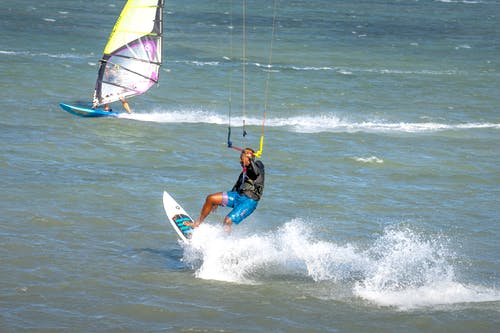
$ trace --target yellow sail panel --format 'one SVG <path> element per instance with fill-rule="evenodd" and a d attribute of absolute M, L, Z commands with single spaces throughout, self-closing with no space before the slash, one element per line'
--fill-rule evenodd
<path fill-rule="evenodd" d="M 125 45 L 145 35 L 159 33 L 155 31 L 155 24 L 156 14 L 159 6 L 163 6 L 163 1 L 153 0 L 129 0 L 124 7 L 114 27 L 104 51 L 105 54 L 110 54 Z"/>

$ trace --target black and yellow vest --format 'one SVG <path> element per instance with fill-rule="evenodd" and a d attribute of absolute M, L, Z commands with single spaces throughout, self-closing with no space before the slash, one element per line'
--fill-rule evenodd
<path fill-rule="evenodd" d="M 259 201 L 262 196 L 264 188 L 265 173 L 264 164 L 260 160 L 256 161 L 252 160 L 247 168 L 246 172 L 242 172 L 239 176 L 237 181 L 232 190 L 244 195 L 254 200 Z"/>

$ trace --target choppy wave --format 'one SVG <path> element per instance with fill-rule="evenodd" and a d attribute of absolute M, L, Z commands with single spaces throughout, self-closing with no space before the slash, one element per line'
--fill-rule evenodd
<path fill-rule="evenodd" d="M 185 246 L 183 261 L 194 268 L 196 277 L 200 278 L 246 284 L 264 283 L 274 276 L 301 277 L 314 283 L 331 281 L 336 287 L 340 284 L 350 291 L 353 298 L 359 298 L 379 306 L 389 306 L 404 310 L 415 308 L 449 304 L 500 301 L 500 291 L 491 287 L 476 285 L 463 281 L 459 281 L 455 273 L 456 267 L 452 264 L 455 254 L 447 248 L 447 241 L 439 236 L 425 237 L 405 227 L 397 227 L 387 228 L 381 236 L 369 245 L 350 244 L 340 245 L 333 242 L 317 239 L 302 220 L 293 220 L 275 232 L 263 235 L 237 236 L 226 236 L 220 228 L 205 224 L 195 231 L 191 244 Z"/>
<path fill-rule="evenodd" d="M 448 3 L 455 3 L 472 4 L 476 4 L 485 3 L 484 1 L 474 0 L 436 0 L 437 2 Z"/>
<path fill-rule="evenodd" d="M 496 123 L 462 123 L 450 124 L 430 122 L 405 122 L 365 121 L 360 122 L 345 120 L 333 115 L 318 115 L 316 116 L 297 116 L 285 118 L 267 118 L 265 124 L 266 126 L 286 129 L 294 132 L 305 133 L 336 132 L 346 132 L 350 133 L 359 132 L 382 133 L 420 133 L 442 131 L 464 130 L 475 129 L 500 129 L 500 124 Z M 120 118 L 133 119 L 139 121 L 155 122 L 162 123 L 204 123 L 220 125 L 228 125 L 228 115 L 222 115 L 214 112 L 198 110 L 184 110 L 186 111 L 157 112 L 126 114 L 122 114 Z M 245 123 L 250 126 L 261 126 L 262 122 L 262 118 L 246 118 Z M 242 118 L 237 117 L 233 117 L 231 121 L 236 127 L 243 122 Z"/>
<path fill-rule="evenodd" d="M 379 158 L 375 156 L 372 156 L 367 158 L 359 157 L 355 158 L 356 161 L 364 163 L 375 163 L 380 164 L 384 163 L 384 160 Z"/>
<path fill-rule="evenodd" d="M 312 66 L 282 65 L 278 64 L 268 65 L 264 65 L 257 63 L 251 64 L 261 69 L 262 68 L 266 70 L 277 71 L 320 71 L 335 72 L 344 75 L 352 75 L 356 73 L 367 73 L 403 75 L 463 75 L 468 73 L 466 71 L 450 70 L 433 70 L 427 69 L 415 70 L 391 68 L 372 68 L 350 67 L 322 66 Z M 467 48 L 464 44 L 462 48 Z M 469 45 L 468 48 L 471 48 Z"/>
<path fill-rule="evenodd" d="M 83 58 L 92 57 L 95 55 L 83 55 L 79 54 L 67 53 L 56 54 L 44 52 L 19 51 L 0 50 L 0 55 L 22 56 L 31 57 L 38 57 L 59 58 L 66 59 L 79 58 Z"/>
<path fill-rule="evenodd" d="M 219 61 L 205 61 L 187 60 L 179 60 L 175 61 L 171 61 L 175 63 L 180 63 L 189 65 L 193 65 L 197 67 L 210 66 L 217 66 L 221 64 Z"/>
<path fill-rule="evenodd" d="M 352 75 L 356 73 L 365 73 L 388 74 L 397 74 L 412 75 L 451 75 L 466 74 L 466 71 L 448 70 L 405 70 L 401 69 L 381 68 L 352 68 L 334 67 L 324 66 L 320 67 L 310 66 L 305 66 L 301 67 L 297 66 L 293 66 L 288 68 L 282 68 L 285 69 L 289 69 L 297 71 L 331 71 L 336 72 L 340 74 L 347 75 Z M 273 68 L 276 66 L 272 66 Z"/>
<path fill-rule="evenodd" d="M 367 73 L 403 75 L 447 75 L 464 75 L 468 73 L 466 71 L 450 70 L 435 70 L 427 69 L 415 70 L 391 68 L 367 68 L 355 67 L 351 68 L 347 67 L 328 66 L 298 65 L 268 64 L 254 62 L 246 64 L 260 69 L 264 71 L 278 72 L 283 71 L 295 71 L 334 72 L 343 75 L 352 75 L 356 73 Z M 226 64 L 232 60 L 227 57 L 223 57 L 223 61 L 211 60 L 200 61 L 202 60 L 173 60 L 172 63 L 178 63 L 196 67 L 213 66 L 221 66 Z M 469 45 L 460 45 L 459 48 L 471 48 Z M 241 66 L 240 63 L 234 62 L 230 62 L 234 65 Z"/>
<path fill-rule="evenodd" d="M 271 65 L 256 63 L 249 63 L 250 66 L 253 66 L 265 71 L 277 72 L 282 71 L 321 71 L 334 72 L 341 75 L 353 75 L 357 73 L 374 73 L 378 74 L 407 75 L 466 75 L 468 72 L 453 70 L 411 70 L 391 68 L 351 68 L 328 66 L 307 66 L 287 65 L 275 64 Z M 32 56 L 37 56 L 53 58 L 80 58 L 97 57 L 93 54 L 86 54 L 88 55 L 66 53 L 62 54 L 40 53 L 32 52 L 28 50 L 24 51 L 20 51 L 0 50 L 0 54 L 7 55 Z M 224 65 L 224 62 L 213 60 L 208 60 L 204 61 L 198 60 L 172 60 L 173 63 L 185 64 L 189 66 L 202 67 L 207 66 L 211 67 Z M 471 48 L 471 45 L 459 45 L 455 48 Z M 44 19 L 48 21 L 52 19 Z M 227 61 L 228 58 L 223 59 Z M 240 66 L 239 62 L 237 65 Z"/>

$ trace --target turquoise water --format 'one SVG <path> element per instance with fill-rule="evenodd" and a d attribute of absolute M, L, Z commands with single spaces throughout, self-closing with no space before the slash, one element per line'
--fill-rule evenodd
<path fill-rule="evenodd" d="M 247 0 L 246 113 L 242 113 L 241 4 L 228 1 L 166 1 L 164 62 L 158 87 L 129 101 L 134 113 L 111 119 L 83 119 L 64 112 L 57 103 L 88 102 L 93 94 L 98 60 L 124 1 L 4 1 L 0 12 L 0 83 L 1 137 L 0 310 L 0 331 L 99 332 L 497 332 L 499 328 L 500 297 L 499 282 L 500 123 L 498 1 L 280 1 L 277 10 L 277 26 L 272 52 L 272 65 L 268 66 L 272 26 L 272 2 Z M 221 208 L 198 229 L 190 245 L 182 245 L 165 218 L 161 201 L 163 189 L 168 191 L 196 218 L 206 194 L 231 188 L 239 173 L 238 153 L 225 147 L 230 112 L 234 145 L 257 147 L 266 103 L 265 140 L 263 157 L 267 172 L 265 193 L 257 211 L 226 238 L 219 225 L 228 210 Z M 241 134 L 243 119 L 249 134 L 244 141 Z"/>

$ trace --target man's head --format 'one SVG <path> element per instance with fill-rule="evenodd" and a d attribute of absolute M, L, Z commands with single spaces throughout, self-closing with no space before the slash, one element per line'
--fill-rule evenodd
<path fill-rule="evenodd" d="M 253 149 L 249 148 L 246 148 L 242 150 L 240 157 L 240 162 L 242 166 L 248 166 L 250 163 L 251 160 L 252 162 L 255 158 L 255 153 Z"/>

